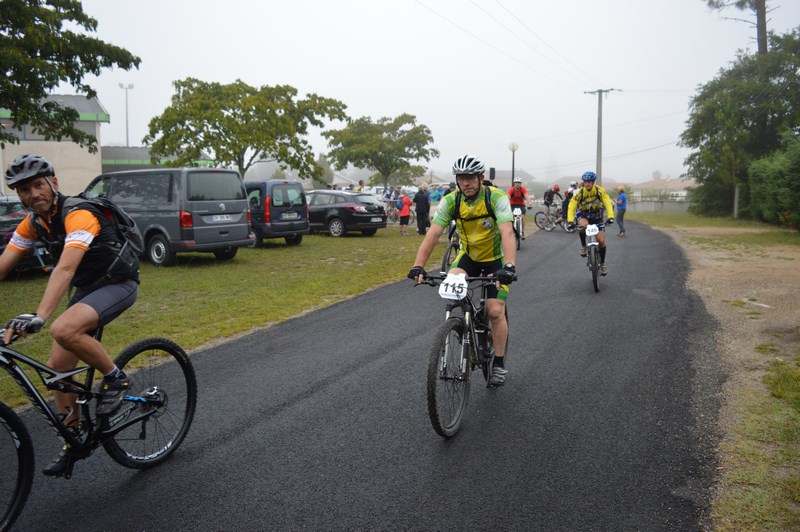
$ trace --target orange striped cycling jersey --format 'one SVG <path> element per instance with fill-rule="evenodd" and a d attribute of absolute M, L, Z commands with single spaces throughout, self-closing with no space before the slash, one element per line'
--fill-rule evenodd
<path fill-rule="evenodd" d="M 101 228 L 99 220 L 90 212 L 82 209 L 77 209 L 66 215 L 64 222 L 66 234 L 64 247 L 76 247 L 88 252 L 90 245 L 95 238 L 99 236 Z M 14 232 L 8 246 L 12 250 L 21 254 L 26 254 L 32 249 L 36 239 L 36 233 L 31 222 L 30 214 L 23 219 Z M 39 217 L 43 228 L 50 236 L 51 232 L 49 226 L 43 218 Z"/>

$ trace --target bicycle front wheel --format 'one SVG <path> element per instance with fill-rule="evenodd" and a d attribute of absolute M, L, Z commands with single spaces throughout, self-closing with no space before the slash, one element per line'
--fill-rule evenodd
<path fill-rule="evenodd" d="M 599 254 L 596 246 L 590 246 L 588 252 L 589 250 L 589 265 L 591 270 L 593 283 L 594 288 L 595 292 L 599 292 Z"/>
<path fill-rule="evenodd" d="M 197 382 L 193 367 L 185 351 L 174 342 L 161 338 L 147 338 L 134 343 L 123 351 L 115 360 L 118 367 L 125 370 L 132 378 L 131 386 L 119 411 L 111 417 L 113 424 L 124 423 L 133 417 L 147 415 L 142 420 L 120 431 L 103 444 L 105 451 L 116 461 L 126 467 L 142 469 L 154 466 L 166 460 L 181 444 L 188 432 L 195 412 L 197 397 Z"/>
<path fill-rule="evenodd" d="M 427 395 L 429 416 L 434 429 L 442 438 L 450 438 L 458 432 L 463 421 L 469 397 L 471 370 L 469 356 L 462 337 L 465 333 L 463 319 L 456 317 L 451 317 L 437 330 L 429 359 L 427 379 Z"/>
<path fill-rule="evenodd" d="M 22 510 L 28 497 L 32 483 L 34 466 L 34 455 L 33 446 L 28 432 L 19 416 L 10 408 L 4 404 L 0 403 L 0 461 L 3 465 L 3 471 L 0 475 L 0 531 L 5 531 L 10 529 Z"/>
<path fill-rule="evenodd" d="M 541 211 L 540 211 L 535 214 L 534 219 L 535 223 L 539 229 L 544 229 L 545 227 L 545 213 Z"/>
<path fill-rule="evenodd" d="M 521 222 L 521 218 L 518 217 L 514 219 L 514 229 L 516 244 L 516 249 L 519 250 L 521 246 L 521 239 L 522 231 Z"/>

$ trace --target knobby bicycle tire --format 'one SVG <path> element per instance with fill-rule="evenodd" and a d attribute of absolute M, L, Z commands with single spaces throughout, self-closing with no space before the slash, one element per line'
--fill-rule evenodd
<path fill-rule="evenodd" d="M 516 245 L 516 249 L 520 251 L 521 243 L 521 233 L 522 235 L 521 218 L 515 218 L 514 223 L 514 229 Z"/>
<path fill-rule="evenodd" d="M 594 288 L 595 292 L 599 292 L 599 261 L 598 252 L 596 246 L 589 246 L 589 262 L 591 270 L 593 283 Z"/>
<path fill-rule="evenodd" d="M 0 531 L 4 532 L 10 529 L 21 512 L 27 500 L 33 480 L 34 462 L 34 451 L 32 442 L 28 431 L 21 419 L 12 409 L 4 404 L 0 403 L 0 461 L 4 470 L 0 479 Z"/>
<path fill-rule="evenodd" d="M 197 381 L 193 367 L 185 351 L 174 342 L 161 338 L 147 338 L 134 343 L 117 356 L 115 362 L 120 369 L 125 369 L 133 378 L 128 392 L 131 396 L 152 398 L 155 403 L 144 403 L 133 401 L 124 401 L 118 413 L 111 416 L 111 422 L 123 422 L 131 417 L 154 411 L 151 415 L 125 429 L 103 444 L 105 451 L 116 461 L 126 467 L 138 469 L 149 468 L 166 460 L 182 443 L 192 423 L 197 401 Z"/>
<path fill-rule="evenodd" d="M 448 272 L 450 267 L 456 256 L 458 252 L 459 247 L 458 243 L 454 241 L 450 241 L 447 245 L 443 257 L 440 271 L 444 272 Z"/>
<path fill-rule="evenodd" d="M 534 216 L 534 221 L 538 228 L 540 229 L 544 229 L 545 227 L 545 213 L 541 211 L 538 211 Z"/>
<path fill-rule="evenodd" d="M 458 432 L 464 419 L 469 397 L 471 368 L 469 353 L 465 352 L 466 347 L 463 342 L 464 322 L 460 317 L 451 317 L 437 329 L 429 357 L 427 376 L 427 397 L 429 417 L 436 433 L 444 438 L 450 438 Z"/>

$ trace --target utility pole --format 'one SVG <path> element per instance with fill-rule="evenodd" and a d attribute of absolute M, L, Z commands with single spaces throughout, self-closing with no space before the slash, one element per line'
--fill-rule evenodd
<path fill-rule="evenodd" d="M 129 140 L 128 117 L 128 91 L 134 88 L 134 85 L 131 83 L 126 84 L 122 83 L 118 83 L 119 87 L 125 91 L 125 114 L 126 136 L 126 147 L 130 147 Z"/>
<path fill-rule="evenodd" d="M 598 94 L 598 115 L 597 138 L 596 169 L 597 181 L 598 186 L 602 186 L 602 97 L 604 93 L 615 91 L 622 91 L 619 89 L 610 88 L 612 89 L 599 89 L 595 91 L 584 91 L 585 94 Z"/>

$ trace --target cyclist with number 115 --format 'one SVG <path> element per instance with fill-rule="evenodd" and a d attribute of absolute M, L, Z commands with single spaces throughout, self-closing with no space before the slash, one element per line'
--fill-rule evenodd
<path fill-rule="evenodd" d="M 508 334 L 508 325 L 506 319 L 506 302 L 508 295 L 508 285 L 513 281 L 515 274 L 516 245 L 512 226 L 513 217 L 508 197 L 502 190 L 482 185 L 485 166 L 480 158 L 467 154 L 455 162 L 453 170 L 458 188 L 457 192 L 443 197 L 432 221 L 431 227 L 419 248 L 413 267 L 407 276 L 419 284 L 427 276 L 424 267 L 440 237 L 451 221 L 455 220 L 461 243 L 461 249 L 451 266 L 450 273 L 465 273 L 468 277 L 494 275 L 498 281 L 489 290 L 486 306 L 491 325 L 495 352 L 494 364 L 489 384 L 495 386 L 504 385 L 507 373 L 504 360 Z"/>

